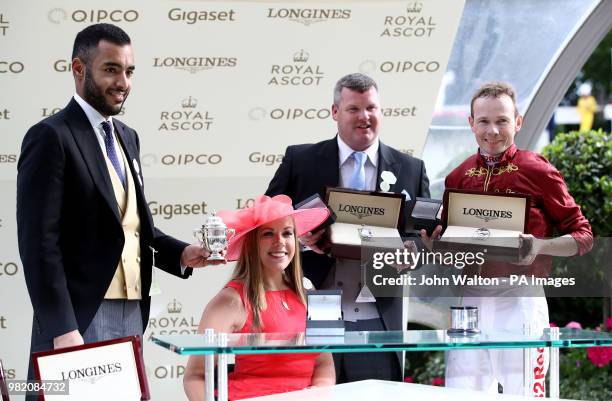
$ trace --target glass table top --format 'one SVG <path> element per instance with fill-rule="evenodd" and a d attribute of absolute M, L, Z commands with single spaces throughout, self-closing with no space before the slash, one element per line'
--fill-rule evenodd
<path fill-rule="evenodd" d="M 178 354 L 184 355 L 225 354 L 247 354 L 313 352 L 354 352 L 417 351 L 486 348 L 579 347 L 612 346 L 612 337 L 611 333 L 563 328 L 559 329 L 557 334 L 548 328 L 536 333 L 526 334 L 503 332 L 484 332 L 474 335 L 449 335 L 446 330 L 375 331 L 361 331 L 347 332 L 342 336 L 307 336 L 303 333 L 296 334 L 283 333 L 227 334 L 227 346 L 217 334 L 212 341 L 199 334 L 173 335 L 159 335 L 151 337 L 153 342 Z"/>

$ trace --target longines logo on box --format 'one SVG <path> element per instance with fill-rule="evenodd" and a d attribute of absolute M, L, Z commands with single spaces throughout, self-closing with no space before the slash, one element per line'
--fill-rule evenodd
<path fill-rule="evenodd" d="M 100 365 L 95 365 L 61 372 L 61 380 L 69 380 L 86 381 L 93 384 L 99 380 L 108 377 L 108 376 L 120 373 L 123 369 L 120 362 L 113 362 Z"/>
<path fill-rule="evenodd" d="M 436 24 L 431 16 L 426 16 L 420 15 L 424 5 L 418 1 L 409 4 L 406 9 L 404 14 L 393 16 L 385 16 L 383 32 L 379 35 L 382 37 L 431 37 L 436 28 Z"/>
<path fill-rule="evenodd" d="M 216 166 L 222 163 L 223 157 L 219 154 L 214 153 L 210 154 L 206 154 L 202 153 L 198 154 L 189 153 L 156 155 L 158 154 L 147 153 L 141 156 L 141 164 L 146 167 L 150 167 L 160 163 L 164 166 L 208 166 L 206 165 Z"/>
<path fill-rule="evenodd" d="M 345 212 L 351 214 L 360 219 L 374 215 L 381 216 L 385 214 L 385 208 L 381 208 L 365 206 L 361 205 L 347 205 L 340 203 L 338 206 L 338 212 Z"/>
<path fill-rule="evenodd" d="M 198 22 L 208 22 L 231 21 L 235 21 L 235 10 L 231 9 L 227 10 L 191 10 L 187 11 L 180 8 L 171 8 L 168 13 L 168 19 L 172 21 L 184 22 L 187 24 L 194 24 Z"/>
<path fill-rule="evenodd" d="M 428 61 L 424 60 L 396 61 L 385 61 L 378 63 L 373 60 L 365 60 L 360 64 L 359 69 L 361 73 L 369 74 L 379 71 L 383 73 L 430 73 L 437 72 L 440 68 L 440 63 L 434 60 Z"/>
<path fill-rule="evenodd" d="M 43 107 L 41 110 L 41 116 L 44 117 L 48 117 L 55 114 L 63 109 L 61 108 L 63 107 Z M 118 116 L 122 116 L 126 113 L 126 108 L 124 107 L 119 111 Z"/>
<path fill-rule="evenodd" d="M 174 68 L 188 71 L 193 74 L 200 71 L 213 69 L 214 68 L 227 68 L 236 67 L 237 63 L 237 57 L 157 57 L 153 58 L 153 67 L 162 68 Z"/>
<path fill-rule="evenodd" d="M 6 108 L 2 109 L 4 110 L 0 109 L 0 120 L 10 120 L 10 111 Z"/>
<path fill-rule="evenodd" d="M 53 8 L 47 13 L 47 17 L 50 22 L 55 24 L 59 24 L 65 21 L 71 21 L 77 23 L 94 23 L 107 22 L 114 23 L 121 22 L 125 23 L 137 21 L 139 16 L 138 10 L 106 9 L 88 9 L 66 10 L 62 8 Z"/>
<path fill-rule="evenodd" d="M 318 86 L 325 74 L 321 71 L 320 65 L 309 64 L 308 61 L 310 57 L 309 53 L 302 49 L 292 55 L 292 63 L 282 65 L 276 64 L 272 65 L 271 70 L 271 76 L 268 81 L 268 85 L 293 86 Z"/>
<path fill-rule="evenodd" d="M 463 208 L 462 214 L 465 215 L 473 216 L 486 222 L 500 218 L 505 219 L 512 219 L 512 211 L 500 210 L 489 209 L 471 208 Z"/>
<path fill-rule="evenodd" d="M 206 214 L 207 203 L 203 201 L 200 203 L 178 203 L 162 204 L 155 201 L 149 201 L 148 205 L 152 215 L 155 216 L 161 216 L 163 219 L 168 220 L 177 216 L 200 215 Z"/>
<path fill-rule="evenodd" d="M 0 164 L 5 163 L 16 163 L 17 161 L 17 155 L 15 154 L 0 154 Z"/>
<path fill-rule="evenodd" d="M 9 20 L 3 15 L 5 14 L 0 13 L 0 32 L 2 36 L 6 36 L 6 33 L 9 28 L 10 24 Z"/>
<path fill-rule="evenodd" d="M 302 24 L 305 26 L 309 26 L 312 24 L 325 21 L 348 19 L 351 17 L 351 9 L 331 9 L 309 8 L 268 8 L 267 18 L 280 19 L 284 19 Z"/>
<path fill-rule="evenodd" d="M 213 118 L 208 110 L 197 110 L 198 100 L 190 96 L 181 101 L 181 110 L 169 111 L 161 111 L 160 124 L 158 131 L 162 133 L 185 132 L 194 132 L 209 131 L 213 122 Z"/>
<path fill-rule="evenodd" d="M 197 319 L 192 316 L 183 316 L 181 313 L 183 308 L 181 303 L 174 298 L 167 306 L 167 314 L 163 314 L 159 317 L 150 317 L 147 331 L 150 331 L 149 339 L 155 335 L 188 334 L 196 334 L 199 325 Z"/>
<path fill-rule="evenodd" d="M 323 120 L 329 118 L 331 115 L 331 109 L 326 107 L 318 108 L 314 107 L 310 108 L 293 107 L 295 108 L 275 107 L 269 113 L 266 108 L 260 107 L 254 107 L 248 113 L 249 120 L 258 121 L 262 120 L 268 117 L 273 120 Z"/>
<path fill-rule="evenodd" d="M 8 276 L 12 277 L 16 275 L 19 271 L 19 267 L 16 263 L 12 262 L 0 262 L 0 277 L 3 276 Z"/>
<path fill-rule="evenodd" d="M 259 152 L 251 152 L 248 157 L 249 162 L 255 164 L 263 164 L 267 166 L 271 166 L 276 164 L 280 164 L 283 160 L 284 156 L 283 154 L 267 154 Z"/>
<path fill-rule="evenodd" d="M 23 72 L 25 67 L 23 63 L 18 61 L 9 61 L 1 60 L 0 63 L 0 73 L 9 73 L 18 74 Z"/>

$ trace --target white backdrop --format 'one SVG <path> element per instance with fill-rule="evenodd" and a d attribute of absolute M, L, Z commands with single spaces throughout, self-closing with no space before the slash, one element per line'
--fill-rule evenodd
<path fill-rule="evenodd" d="M 4 0 L 0 5 L 0 238 L 0 354 L 9 378 L 26 378 L 31 321 L 31 310 L 17 247 L 15 215 L 15 186 L 17 161 L 22 137 L 31 125 L 64 107 L 75 90 L 69 65 L 74 35 L 90 23 L 107 22 L 121 26 L 131 36 L 137 65 L 132 92 L 119 119 L 136 129 L 140 136 L 146 192 L 157 227 L 184 240 L 192 242 L 191 231 L 203 223 L 203 214 L 212 209 L 244 208 L 254 196 L 264 192 L 288 145 L 332 138 L 336 133 L 330 110 L 335 81 L 350 72 L 365 72 L 378 82 L 383 108 L 382 141 L 403 151 L 421 156 L 437 93 L 447 62 L 464 1 L 424 0 L 420 1 L 215 1 L 83 1 Z M 163 294 L 153 297 L 150 324 L 145 335 L 195 332 L 204 305 L 222 286 L 233 268 L 229 265 L 197 271 L 191 279 L 184 282 L 157 271 Z M 145 360 L 153 400 L 184 399 L 181 378 L 186 359 L 145 341 Z"/>

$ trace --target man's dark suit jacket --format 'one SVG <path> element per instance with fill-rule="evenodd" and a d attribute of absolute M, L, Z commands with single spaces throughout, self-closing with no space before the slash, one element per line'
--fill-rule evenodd
<path fill-rule="evenodd" d="M 27 286 L 33 307 L 39 339 L 46 341 L 75 329 L 85 332 L 103 299 L 117 268 L 124 244 L 124 237 L 117 203 L 100 145 L 85 113 L 73 98 L 65 109 L 33 126 L 25 135 L 18 164 L 17 189 L 17 220 L 19 248 Z M 139 141 L 136 132 L 117 120 L 113 119 L 118 138 L 128 161 L 126 173 L 131 173 L 135 184 L 140 225 L 142 313 L 143 329 L 146 328 L 150 306 L 149 292 L 152 272 L 152 252 L 150 246 L 156 249 L 155 264 L 170 273 L 186 278 L 192 273 L 190 268 L 181 276 L 180 257 L 186 244 L 162 233 L 155 228 L 143 191 L 139 157 Z"/>
<path fill-rule="evenodd" d="M 317 192 L 321 198 L 325 199 L 326 186 L 337 187 L 340 181 L 339 160 L 339 151 L 337 137 L 314 144 L 307 144 L 288 146 L 283 160 L 270 183 L 266 192 L 268 196 L 284 194 L 290 197 L 295 205 Z M 391 192 L 400 193 L 405 189 L 413 201 L 417 197 L 429 197 L 429 183 L 423 161 L 400 152 L 380 142 L 376 189 L 380 190 L 381 176 L 382 171 L 391 171 L 398 180 L 390 189 Z M 319 288 L 329 273 L 334 260 L 330 257 L 306 251 L 303 255 L 303 267 L 305 276 L 310 279 L 315 287 Z M 402 298 L 377 298 L 377 307 L 384 322 L 387 330 L 402 330 L 401 324 Z"/>

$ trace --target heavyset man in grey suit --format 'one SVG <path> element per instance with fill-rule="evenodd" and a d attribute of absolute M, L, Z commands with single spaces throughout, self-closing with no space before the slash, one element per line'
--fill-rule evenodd
<path fill-rule="evenodd" d="M 72 69 L 77 92 L 64 109 L 30 128 L 24 138 L 18 165 L 17 190 L 17 219 L 19 248 L 28 290 L 34 310 L 31 351 L 47 350 L 130 335 L 142 335 L 148 321 L 153 259 L 157 267 L 182 278 L 190 277 L 193 268 L 208 264 L 207 255 L 199 245 L 190 245 L 166 235 L 155 228 L 144 194 L 144 182 L 139 160 L 139 140 L 135 131 L 111 116 L 119 114 L 131 88 L 131 79 L 135 68 L 130 38 L 122 29 L 109 24 L 96 24 L 86 28 L 77 35 L 73 48 Z M 33 377 L 30 365 L 29 378 Z"/>
<path fill-rule="evenodd" d="M 289 146 L 282 162 L 269 185 L 266 195 L 286 194 L 291 197 L 295 205 L 317 192 L 324 199 L 326 186 L 354 187 L 352 183 L 364 160 L 361 176 L 361 187 L 355 189 L 380 190 L 381 174 L 386 171 L 391 173 L 398 179 L 389 190 L 398 193 L 405 192 L 410 199 L 429 196 L 428 178 L 422 161 L 394 149 L 379 141 L 381 111 L 377 85 L 372 79 L 362 74 L 350 74 L 340 79 L 335 87 L 332 115 L 337 124 L 338 136 L 318 143 Z M 329 258 L 320 247 L 326 232 L 320 231 L 302 239 L 313 251 L 302 252 L 304 273 L 317 288 L 341 288 L 343 292 L 342 307 L 348 330 L 402 330 L 402 298 L 378 298 L 375 303 L 355 303 L 360 287 L 360 262 Z M 397 380 L 402 378 L 401 362 L 395 353 L 364 353 L 334 354 L 338 383 L 373 378 Z"/>

